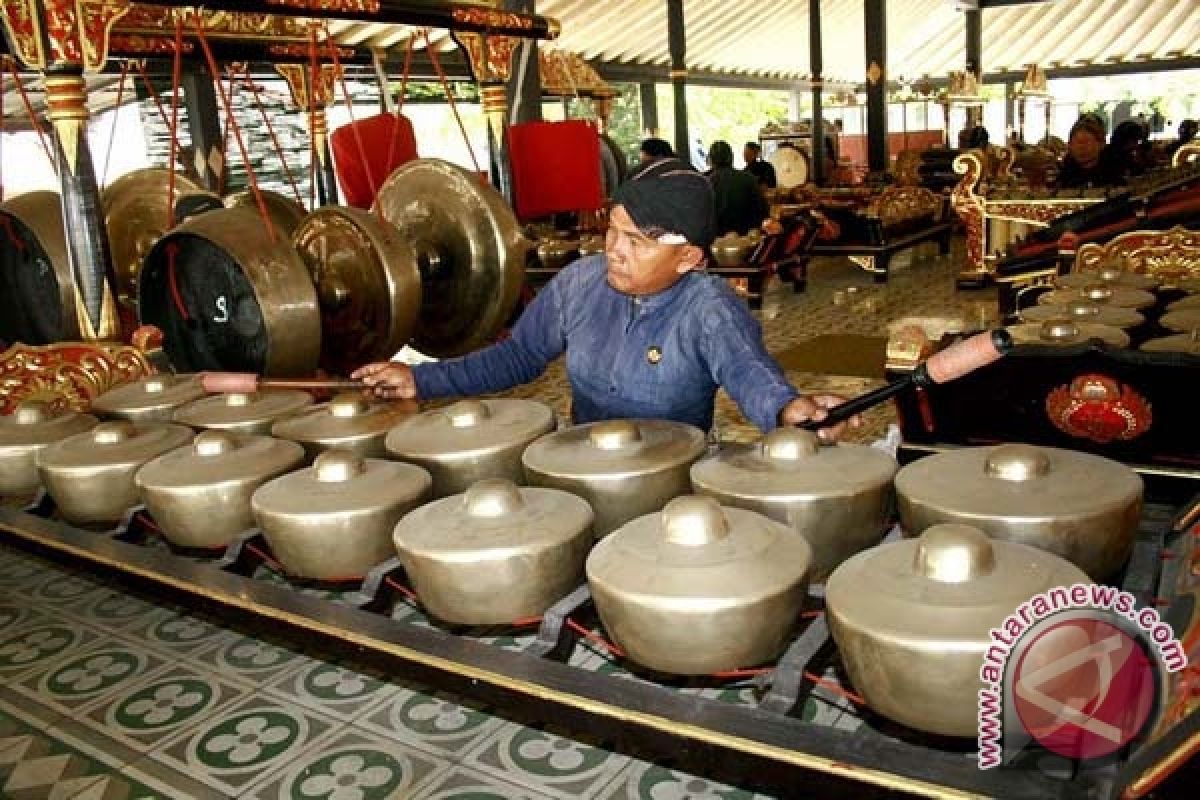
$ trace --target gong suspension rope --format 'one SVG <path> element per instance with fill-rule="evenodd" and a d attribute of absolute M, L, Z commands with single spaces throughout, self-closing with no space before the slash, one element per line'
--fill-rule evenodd
<path fill-rule="evenodd" d="M 459 112 L 448 80 L 435 50 L 432 46 L 428 29 L 423 29 L 423 35 L 426 45 L 426 50 L 429 55 L 442 86 L 451 110 L 462 135 L 472 163 L 477 174 L 482 172 L 464 124 Z"/>
<path fill-rule="evenodd" d="M 255 170 L 249 158 L 244 139 L 235 118 L 231 100 L 220 81 L 215 81 L 217 93 L 226 112 L 227 121 L 239 149 L 253 196 L 268 233 L 271 244 L 277 243 L 277 234 L 272 220 L 268 212 L 262 192 L 259 186 Z M 206 37 L 201 17 L 197 14 L 195 21 L 197 39 L 203 51 L 211 75 L 216 76 L 221 74 Z"/>
<path fill-rule="evenodd" d="M 104 186 L 107 182 L 107 178 L 120 115 L 126 81 L 129 71 L 129 61 L 124 61 L 122 66 L 118 84 L 117 95 L 113 113 L 113 120 L 100 183 Z"/>
<path fill-rule="evenodd" d="M 35 111 L 17 69 L 16 61 L 10 57 L 5 58 L 7 67 L 13 79 L 24 108 L 30 120 L 32 126 L 38 136 L 40 144 L 48 159 L 53 170 L 57 173 L 58 163 L 46 132 L 42 126 L 39 117 Z"/>
<path fill-rule="evenodd" d="M 375 179 L 369 158 L 358 126 L 354 124 L 355 118 L 352 100 L 341 64 L 337 46 L 329 31 L 328 24 L 323 24 L 323 33 L 334 71 L 342 92 L 344 102 L 349 116 L 351 130 L 360 160 L 367 174 L 368 184 L 372 187 L 380 186 Z M 383 219 L 382 208 L 377 206 L 377 214 Z"/>
<path fill-rule="evenodd" d="M 316 25 L 309 25 L 309 86 L 307 102 L 310 160 L 310 206 L 315 209 L 318 204 L 319 166 L 320 156 L 318 152 L 316 136 L 316 100 L 318 91 L 323 91 L 323 86 L 320 82 L 316 29 Z"/>
<path fill-rule="evenodd" d="M 397 123 L 394 127 L 393 134 L 389 147 L 388 157 L 385 163 L 390 166 L 394 161 L 401 130 L 400 122 L 403 116 L 402 112 L 410 76 L 413 48 L 415 33 L 408 37 L 407 41 L 404 65 L 399 95 L 393 112 Z M 389 91 L 385 74 L 383 74 L 381 87 L 387 97 Z"/>
<path fill-rule="evenodd" d="M 300 205 L 304 205 L 304 200 L 297 183 L 287 163 L 287 159 L 270 118 L 262 101 L 260 92 L 250 73 L 248 62 L 242 64 L 242 73 L 244 77 L 243 86 L 248 86 L 252 94 L 254 102 L 260 113 L 276 154 L 280 160 L 283 171 L 297 201 Z M 236 73 L 231 67 L 230 72 L 230 82 L 232 86 Z"/>
<path fill-rule="evenodd" d="M 175 19 L 174 36 L 174 53 L 172 65 L 172 83 L 171 114 L 167 122 L 169 135 L 167 168 L 168 172 L 167 201 L 167 231 L 173 230 L 175 223 L 175 192 L 176 160 L 179 149 L 178 134 L 179 96 L 181 83 L 183 39 L 181 18 L 177 15 Z M 178 312 L 185 323 L 191 322 L 191 318 L 178 286 L 176 265 L 178 250 L 177 244 L 173 241 L 166 246 L 168 266 L 168 286 L 170 294 Z"/>
<path fill-rule="evenodd" d="M 148 97 L 153 101 L 157 110 L 163 126 L 170 132 L 171 126 L 167 112 L 161 101 L 159 94 L 151 82 L 145 64 L 145 60 L 136 62 L 137 69 Z"/>

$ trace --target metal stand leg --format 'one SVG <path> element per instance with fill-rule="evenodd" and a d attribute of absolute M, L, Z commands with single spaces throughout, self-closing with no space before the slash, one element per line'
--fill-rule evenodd
<path fill-rule="evenodd" d="M 39 488 L 35 496 L 26 506 L 22 508 L 23 513 L 45 518 L 50 516 L 55 507 L 54 501 L 44 488 Z"/>
<path fill-rule="evenodd" d="M 134 525 L 134 519 L 137 514 L 146 510 L 145 505 L 140 504 L 130 508 L 125 512 L 117 526 L 105 534 L 113 539 L 133 543 L 140 543 L 144 538 L 144 533 L 137 530 Z"/>
<path fill-rule="evenodd" d="M 348 593 L 341 598 L 341 602 L 356 608 L 365 609 L 375 609 L 384 606 L 392 593 L 385 583 L 388 579 L 403 572 L 403 566 L 398 557 L 394 557 L 375 566 L 366 574 L 360 587 L 357 591 Z"/>
<path fill-rule="evenodd" d="M 804 674 L 809 664 L 824 645 L 831 639 L 824 615 L 814 619 L 804 632 L 789 646 L 773 671 L 765 677 L 771 687 L 759 705 L 760 709 L 785 715 L 790 713 L 799 703 Z"/>
<path fill-rule="evenodd" d="M 567 618 L 581 609 L 591 601 L 590 590 L 586 584 L 580 586 L 549 608 L 543 615 L 536 640 L 525 650 L 536 656 L 562 660 L 562 656 L 570 652 L 573 639 L 569 634 L 566 624 Z"/>
<path fill-rule="evenodd" d="M 264 562 L 260 554 L 268 546 L 259 528 L 251 528 L 240 534 L 232 540 L 226 549 L 224 556 L 213 565 L 219 569 L 248 577 L 252 575 L 255 569 Z M 259 552 L 255 552 L 256 547 Z"/>

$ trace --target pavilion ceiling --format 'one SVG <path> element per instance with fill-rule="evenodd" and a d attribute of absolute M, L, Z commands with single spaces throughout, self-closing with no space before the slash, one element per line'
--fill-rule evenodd
<path fill-rule="evenodd" d="M 1200 56 L 1200 3 L 1195 0 L 1050 0 L 1046 2 L 989 9 L 983 12 L 983 66 L 985 72 L 1022 71 L 1030 62 L 1055 67 Z M 686 0 L 685 5 L 688 68 L 754 76 L 801 79 L 809 73 L 808 3 L 803 0 Z M 662 66 L 669 64 L 664 0 L 537 0 L 537 12 L 560 20 L 563 32 L 555 45 L 595 61 Z M 949 0 L 887 0 L 888 74 L 893 78 L 938 77 L 963 66 L 965 57 L 964 18 Z M 827 79 L 863 82 L 865 71 L 863 0 L 822 0 L 824 74 Z"/>

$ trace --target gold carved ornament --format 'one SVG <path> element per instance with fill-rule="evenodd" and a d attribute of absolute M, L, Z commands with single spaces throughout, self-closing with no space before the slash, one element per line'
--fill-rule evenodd
<path fill-rule="evenodd" d="M 11 414 L 22 401 L 33 400 L 47 402 L 60 409 L 86 412 L 94 398 L 118 385 L 139 379 L 156 371 L 147 358 L 147 348 L 161 342 L 161 333 L 156 337 L 140 329 L 134 336 L 135 346 L 101 343 L 61 343 L 34 347 L 18 344 L 0 354 L 0 414 Z"/>
<path fill-rule="evenodd" d="M 490 35 L 468 32 L 458 32 L 453 35 L 460 44 L 466 54 L 474 78 L 479 83 L 508 82 L 511 73 L 512 57 L 522 40 L 514 37 Z"/>
<path fill-rule="evenodd" d="M 928 216 L 936 218 L 941 208 L 941 199 L 930 190 L 923 187 L 905 186 L 901 187 L 889 187 L 868 207 L 868 215 L 877 216 L 886 227 Z"/>
<path fill-rule="evenodd" d="M 983 219 L 984 215 L 984 202 L 975 192 L 983 173 L 983 165 L 980 153 L 969 151 L 957 156 L 951 164 L 955 173 L 963 176 L 952 192 L 951 203 L 952 207 L 962 220 L 965 226 L 967 271 L 981 273 L 986 271 Z"/>
<path fill-rule="evenodd" d="M 96 72 L 103 68 L 107 57 L 108 37 L 115 23 L 131 9 L 130 0 L 42 0 L 41 8 L 36 0 L 6 0 L 0 6 L 0 12 L 15 55 L 27 68 L 41 70 L 57 65 L 78 65 L 88 72 Z"/>
<path fill-rule="evenodd" d="M 1140 230 L 1123 234 L 1104 244 L 1086 243 L 1078 249 L 1072 272 L 1097 272 L 1116 264 L 1124 270 L 1152 276 L 1166 286 L 1176 285 L 1181 280 L 1200 276 L 1200 232 L 1178 227 L 1165 231 Z"/>

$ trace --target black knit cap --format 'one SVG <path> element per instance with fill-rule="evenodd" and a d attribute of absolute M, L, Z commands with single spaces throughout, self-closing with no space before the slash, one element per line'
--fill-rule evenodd
<path fill-rule="evenodd" d="M 616 191 L 613 198 L 614 205 L 622 205 L 640 231 L 654 238 L 671 243 L 672 235 L 680 237 L 689 244 L 704 248 L 710 245 L 715 235 L 714 201 L 712 187 L 707 179 L 681 160 L 667 159 L 653 162 L 633 173 Z"/>

